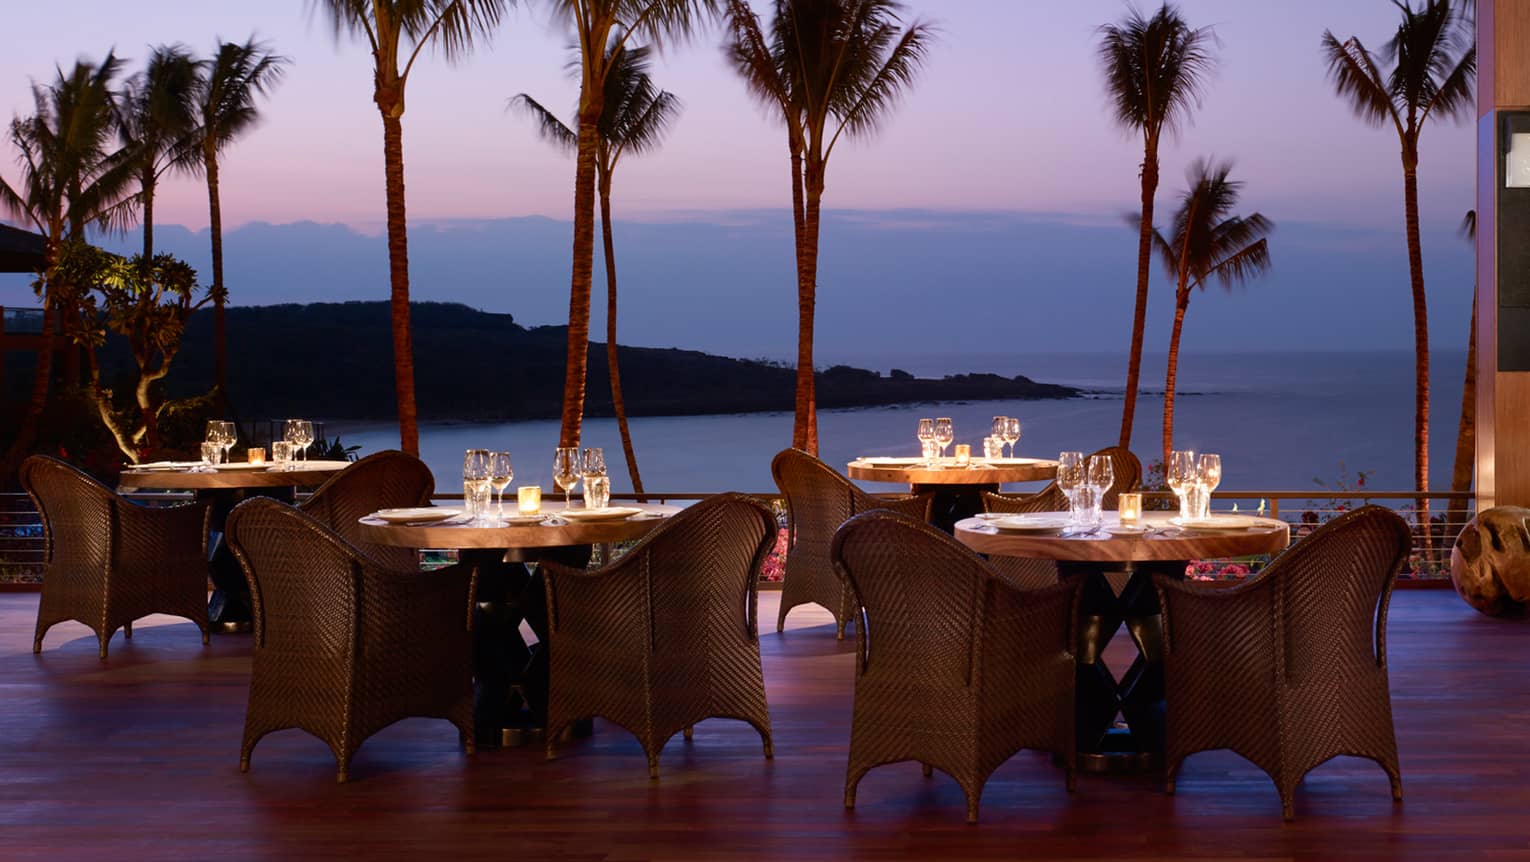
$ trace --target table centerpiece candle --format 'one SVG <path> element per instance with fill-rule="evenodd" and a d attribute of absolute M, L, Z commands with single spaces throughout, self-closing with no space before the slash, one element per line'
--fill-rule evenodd
<path fill-rule="evenodd" d="M 540 513 L 541 495 L 541 486 L 518 486 L 517 491 L 518 514 L 527 515 L 533 515 Z"/>
<path fill-rule="evenodd" d="M 258 464 L 262 465 L 266 463 L 265 449 L 262 447 L 250 447 L 247 451 L 247 459 L 249 464 Z"/>
<path fill-rule="evenodd" d="M 1133 492 L 1118 494 L 1118 514 L 1120 522 L 1124 525 L 1134 525 L 1140 522 L 1142 514 L 1142 494 Z"/>

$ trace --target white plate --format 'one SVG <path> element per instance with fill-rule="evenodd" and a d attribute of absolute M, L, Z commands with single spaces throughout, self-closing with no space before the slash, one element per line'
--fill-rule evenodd
<path fill-rule="evenodd" d="M 539 524 L 546 520 L 550 515 L 539 513 L 537 514 L 508 514 L 502 517 L 498 517 L 497 520 L 509 526 L 521 526 Z"/>
<path fill-rule="evenodd" d="M 923 458 L 907 457 L 862 457 L 857 460 L 861 463 L 872 466 L 905 467 L 915 466 L 923 462 Z"/>
<path fill-rule="evenodd" d="M 461 509 L 438 507 L 421 507 L 419 508 L 402 508 L 384 509 L 374 513 L 373 517 L 388 523 L 419 523 L 444 521 L 462 514 Z"/>
<path fill-rule="evenodd" d="M 614 520 L 621 520 L 642 513 L 642 509 L 630 507 L 609 507 L 604 509 L 595 510 L 585 509 L 572 509 L 560 510 L 550 513 L 571 520 L 597 521 Z"/>
<path fill-rule="evenodd" d="M 159 461 L 130 466 L 128 470 L 135 471 L 156 472 L 160 471 L 183 470 L 202 466 L 204 462 L 196 461 Z"/>
<path fill-rule="evenodd" d="M 1057 532 L 1068 526 L 1068 521 L 1062 518 L 1016 515 L 989 520 L 989 524 L 999 530 L 1007 532 L 1040 533 Z"/>
<path fill-rule="evenodd" d="M 1185 518 L 1175 517 L 1170 519 L 1169 523 L 1182 529 L 1193 531 L 1246 530 L 1262 525 L 1261 519 L 1247 516 L 1225 514 L 1227 515 L 1213 515 L 1203 518 Z"/>
<path fill-rule="evenodd" d="M 215 469 L 219 472 L 243 471 L 256 470 L 266 470 L 275 465 L 267 463 L 232 462 L 214 465 Z"/>
<path fill-rule="evenodd" d="M 1149 532 L 1149 528 L 1141 525 L 1135 525 L 1116 524 L 1103 526 L 1104 531 L 1114 536 L 1138 536 L 1143 535 Z"/>

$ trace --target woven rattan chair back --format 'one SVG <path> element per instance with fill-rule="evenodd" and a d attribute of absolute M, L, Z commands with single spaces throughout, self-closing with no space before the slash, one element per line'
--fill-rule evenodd
<path fill-rule="evenodd" d="M 330 658 L 348 661 L 354 644 L 358 582 L 365 557 L 333 530 L 306 513 L 271 499 L 256 497 L 239 504 L 228 517 L 226 534 L 231 548 L 242 565 L 251 591 L 254 646 L 300 644 Z"/>
<path fill-rule="evenodd" d="M 842 638 L 846 624 L 856 616 L 848 588 L 835 572 L 829 557 L 829 546 L 838 527 L 855 514 L 879 508 L 890 508 L 923 519 L 928 519 L 930 500 L 927 495 L 902 497 L 894 499 L 878 498 L 865 493 L 827 464 L 803 450 L 787 449 L 779 453 L 772 462 L 772 474 L 786 504 L 788 516 L 788 548 L 777 629 L 782 632 L 787 613 L 799 604 L 816 603 L 834 614 L 837 637 Z"/>
<path fill-rule="evenodd" d="M 852 590 L 863 619 L 857 627 L 857 678 L 845 801 L 853 808 L 857 783 L 874 766 L 906 760 L 921 760 L 927 775 L 936 767 L 956 778 L 967 796 L 969 821 L 975 821 L 984 784 L 992 771 L 1024 747 L 1051 751 L 1065 761 L 1067 788 L 1075 786 L 1074 765 L 1072 619 L 1076 585 L 1058 584 L 1039 590 L 1019 590 L 944 532 L 894 512 L 876 511 L 852 517 L 835 535 L 830 554 Z"/>
<path fill-rule="evenodd" d="M 100 658 L 106 659 L 110 638 L 119 627 L 131 639 L 133 621 L 156 612 L 192 619 L 207 642 L 207 579 L 206 556 L 208 505 L 201 503 L 152 508 L 135 505 L 80 470 L 54 457 L 33 455 L 21 464 L 19 479 L 42 518 L 47 557 L 34 640 L 34 652 L 39 652 L 46 631 L 60 621 L 75 620 L 91 628 L 97 635 Z"/>
<path fill-rule="evenodd" d="M 391 568 L 418 568 L 418 555 L 413 549 L 366 544 L 360 542 L 358 522 L 360 518 L 384 508 L 408 508 L 428 505 L 435 488 L 433 475 L 423 461 L 402 451 L 388 450 L 365 457 L 330 478 L 298 507 L 362 550 L 378 562 Z"/>
<path fill-rule="evenodd" d="M 1280 555 L 1256 577 L 1232 588 L 1211 588 L 1160 575 L 1155 578 L 1163 608 L 1167 715 L 1166 789 L 1173 793 L 1180 764 L 1190 753 L 1223 748 L 1234 750 L 1268 773 L 1279 791 L 1284 818 L 1292 819 L 1295 787 L 1307 772 L 1339 754 L 1369 758 L 1382 766 L 1391 780 L 1394 799 L 1401 799 L 1401 783 L 1386 667 L 1386 621 L 1391 590 L 1411 548 L 1411 529 L 1394 511 L 1368 505 L 1330 521 Z"/>
<path fill-rule="evenodd" d="M 671 517 L 616 561 L 594 572 L 581 572 L 544 561 L 550 627 L 551 687 L 547 726 L 548 756 L 561 730 L 578 719 L 597 715 L 624 727 L 638 737 L 648 757 L 650 776 L 657 778 L 659 752 L 672 735 L 712 716 L 746 720 L 761 734 L 767 757 L 771 756 L 771 736 L 757 636 L 757 584 L 760 570 L 775 544 L 778 530 L 774 514 L 757 500 L 740 494 L 720 494 L 708 498 Z"/>

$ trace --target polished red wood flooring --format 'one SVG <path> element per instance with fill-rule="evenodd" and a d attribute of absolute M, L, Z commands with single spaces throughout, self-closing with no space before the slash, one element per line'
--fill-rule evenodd
<path fill-rule="evenodd" d="M 999 770 L 986 789 L 979 825 L 966 825 L 961 792 L 948 777 L 923 778 L 913 763 L 876 769 L 862 783 L 855 812 L 841 808 L 853 671 L 849 641 L 837 644 L 824 614 L 801 608 L 787 633 L 761 635 L 776 747 L 775 761 L 763 760 L 757 736 L 741 722 L 709 721 L 689 744 L 676 737 L 664 751 L 661 780 L 651 783 L 635 740 L 607 724 L 547 762 L 540 747 L 462 754 L 447 723 L 411 719 L 386 730 L 362 747 L 347 785 L 335 785 L 333 760 L 324 745 L 296 730 L 270 736 L 257 748 L 249 775 L 236 769 L 249 666 L 247 636 L 219 635 L 205 650 L 188 623 L 158 618 L 140 623 L 132 642 L 114 638 L 110 660 L 98 662 L 93 635 L 70 623 L 54 628 L 40 657 L 29 652 L 36 595 L 0 596 L 0 860 L 286 860 L 327 859 L 659 860 L 980 859 L 1530 859 L 1530 623 L 1486 620 L 1446 591 L 1406 591 L 1394 597 L 1390 639 L 1393 693 L 1407 800 L 1394 806 L 1383 771 L 1368 762 L 1338 760 L 1312 773 L 1297 797 L 1297 822 L 1283 824 L 1277 794 L 1263 774 L 1230 753 L 1207 753 L 1188 760 L 1175 797 L 1165 797 L 1150 776 L 1084 776 L 1071 796 L 1046 757 L 1026 751 Z M 763 595 L 761 619 L 775 619 L 775 594 Z"/>

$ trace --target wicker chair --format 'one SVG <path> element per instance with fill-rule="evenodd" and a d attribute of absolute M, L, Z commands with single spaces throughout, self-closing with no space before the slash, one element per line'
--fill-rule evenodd
<path fill-rule="evenodd" d="M 235 508 L 226 522 L 230 547 L 243 568 L 251 590 L 253 613 L 253 671 L 240 759 L 241 772 L 248 770 L 252 749 L 267 732 L 300 727 L 329 745 L 337 761 L 337 780 L 345 782 L 353 754 L 370 735 L 405 717 L 436 717 L 454 723 L 469 753 L 473 752 L 469 572 L 455 567 L 428 573 L 385 569 L 310 516 L 270 498 L 251 498 Z"/>
<path fill-rule="evenodd" d="M 359 539 L 358 519 L 383 508 L 408 508 L 428 505 L 435 488 L 432 472 L 420 459 L 401 451 L 387 450 L 365 457 L 327 480 L 298 507 L 365 552 L 384 567 L 403 570 L 419 569 L 418 553 L 414 549 L 361 543 Z"/>
<path fill-rule="evenodd" d="M 47 551 L 47 559 L 32 651 L 39 654 L 45 633 L 58 622 L 77 620 L 97 635 L 100 659 L 107 659 L 109 641 L 118 628 L 131 640 L 133 621 L 157 612 L 190 619 L 200 629 L 204 646 L 208 641 L 208 593 L 207 544 L 209 509 L 205 502 L 158 508 L 137 506 L 68 463 L 46 456 L 31 456 L 21 464 L 20 481 L 42 517 Z"/>
<path fill-rule="evenodd" d="M 1009 495 L 984 491 L 983 498 L 985 511 L 992 513 L 1019 514 L 1067 510 L 1068 502 L 1054 480 L 1038 492 L 1026 495 Z M 1044 586 L 1057 582 L 1057 564 L 1050 560 L 997 556 L 989 560 L 990 565 L 1023 586 Z M 1092 455 L 1109 455 L 1113 461 L 1114 481 L 1104 496 L 1102 507 L 1108 510 L 1115 507 L 1119 493 L 1135 490 L 1139 487 L 1142 471 L 1139 459 L 1128 450 L 1120 447 L 1111 447 L 1097 451 Z"/>
<path fill-rule="evenodd" d="M 1167 712 L 1166 792 L 1174 793 L 1176 775 L 1186 755 L 1227 747 L 1255 764 L 1271 777 L 1279 791 L 1284 819 L 1293 819 L 1293 789 L 1307 772 L 1338 754 L 1373 759 L 1387 772 L 1396 801 L 1402 793 L 1386 665 L 1386 618 L 1392 586 L 1411 548 L 1410 528 L 1400 516 L 1381 507 L 1367 506 L 1334 519 L 1285 552 L 1255 578 L 1232 588 L 1209 588 L 1162 576 L 1155 578 L 1163 608 Z"/>
<path fill-rule="evenodd" d="M 966 794 L 968 822 L 976 822 L 981 793 L 990 774 L 1023 747 L 1051 751 L 1064 761 L 1067 790 L 1074 790 L 1076 778 L 1073 622 L 1076 584 L 1057 584 L 1038 590 L 1021 590 L 943 532 L 894 512 L 871 512 L 851 518 L 835 535 L 830 553 L 851 586 L 864 618 L 857 627 L 857 674 L 844 805 L 853 809 L 858 782 L 872 767 L 907 760 L 920 760 L 927 777 L 935 767 L 953 776 Z"/>
<path fill-rule="evenodd" d="M 714 716 L 748 721 L 761 735 L 766 758 L 772 757 L 772 742 L 757 634 L 757 578 L 778 534 L 775 518 L 765 506 L 740 494 L 723 494 L 706 499 L 671 517 L 615 562 L 595 571 L 574 570 L 545 560 L 551 682 L 546 735 L 549 759 L 560 732 L 578 719 L 599 716 L 619 725 L 637 736 L 647 756 L 650 778 L 657 779 L 660 750 L 678 730 L 689 740 L 695 723 Z"/>
<path fill-rule="evenodd" d="M 856 616 L 849 588 L 834 570 L 828 552 L 835 530 L 856 514 L 875 509 L 888 509 L 928 521 L 932 495 L 908 495 L 892 498 L 876 497 L 862 491 L 827 464 L 803 450 L 789 449 L 781 451 L 772 462 L 772 475 L 786 503 L 788 515 L 788 548 L 776 631 L 781 632 L 788 612 L 798 605 L 815 603 L 832 612 L 836 623 L 836 639 L 843 639 L 846 625 Z"/>

